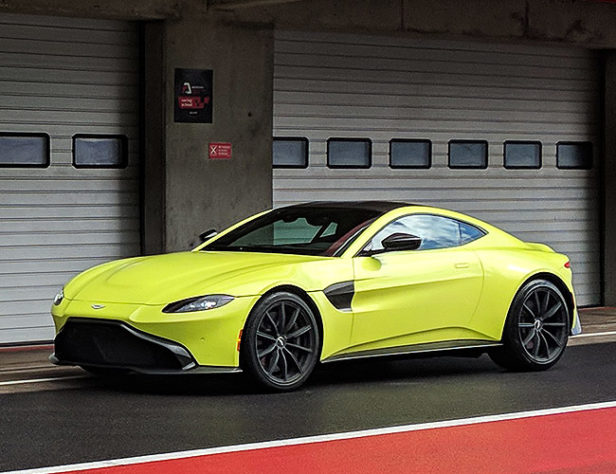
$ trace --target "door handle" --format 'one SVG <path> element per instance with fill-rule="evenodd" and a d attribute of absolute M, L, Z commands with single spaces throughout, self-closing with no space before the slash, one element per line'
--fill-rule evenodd
<path fill-rule="evenodd" d="M 455 263 L 454 267 L 457 269 L 460 269 L 469 268 L 470 264 L 466 262 L 458 262 L 460 263 Z"/>

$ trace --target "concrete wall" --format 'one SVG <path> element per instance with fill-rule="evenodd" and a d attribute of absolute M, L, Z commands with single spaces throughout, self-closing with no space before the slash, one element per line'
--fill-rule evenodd
<path fill-rule="evenodd" d="M 239 24 L 275 25 L 281 28 L 291 28 L 345 31 L 367 31 L 371 32 L 488 38 L 559 42 L 610 48 L 616 48 L 616 4 L 604 1 L 578 0 L 329 0 L 109 0 L 102 2 L 95 0 L 0 0 L 0 12 L 11 12 L 71 16 L 141 20 L 193 18 L 206 15 L 214 21 L 222 20 Z"/>
<path fill-rule="evenodd" d="M 101 18 L 135 20 L 178 18 L 182 17 L 182 2 L 166 0 L 80 0 L 0 0 L 0 12 L 66 16 L 70 17 Z M 194 2 L 200 0 L 188 0 Z"/>
<path fill-rule="evenodd" d="M 197 17 L 182 20 L 165 22 L 163 45 L 165 92 L 164 143 L 165 157 L 164 249 L 168 251 L 187 249 L 198 234 L 210 228 L 220 229 L 242 218 L 272 206 L 272 171 L 271 160 L 273 68 L 273 33 L 270 27 L 248 28 L 201 19 Z M 173 123 L 173 98 L 174 68 L 212 69 L 214 73 L 213 85 L 213 124 Z M 209 142 L 231 142 L 234 150 L 231 160 L 208 160 L 208 146 Z"/>
<path fill-rule="evenodd" d="M 280 28 L 346 31 L 415 35 L 435 35 L 453 38 L 460 37 L 493 38 L 503 41 L 541 41 L 567 43 L 597 47 L 616 47 L 616 4 L 577 0 L 353 0 L 312 0 L 278 5 L 230 10 L 228 15 L 236 21 L 270 23 Z"/>

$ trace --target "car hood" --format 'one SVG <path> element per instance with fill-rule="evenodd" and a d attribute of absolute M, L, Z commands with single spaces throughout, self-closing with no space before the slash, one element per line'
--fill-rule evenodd
<path fill-rule="evenodd" d="M 109 263 L 94 268 L 78 276 L 67 285 L 65 292 L 67 298 L 77 300 L 116 303 L 132 303 L 157 305 L 170 303 L 179 299 L 206 294 L 225 293 L 236 297 L 257 294 L 265 274 L 277 278 L 281 271 L 271 272 L 273 268 L 284 268 L 286 273 L 292 273 L 292 268 L 301 263 L 315 261 L 323 261 L 323 257 L 258 253 L 232 252 L 203 252 L 193 251 L 127 259 Z"/>

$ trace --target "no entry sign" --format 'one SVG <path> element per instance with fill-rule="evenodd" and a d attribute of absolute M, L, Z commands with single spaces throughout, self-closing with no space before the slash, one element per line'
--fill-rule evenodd
<path fill-rule="evenodd" d="M 215 143 L 209 143 L 209 159 L 231 159 L 232 155 L 232 144 L 225 142 L 219 142 Z"/>

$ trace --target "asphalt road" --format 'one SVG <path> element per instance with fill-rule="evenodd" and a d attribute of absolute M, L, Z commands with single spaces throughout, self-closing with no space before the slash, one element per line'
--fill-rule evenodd
<path fill-rule="evenodd" d="M 0 393 L 0 471 L 75 463 L 328 433 L 572 405 L 616 400 L 616 342 L 570 347 L 561 361 L 549 371 L 536 373 L 510 373 L 501 371 L 486 356 L 476 359 L 447 357 L 396 361 L 378 360 L 327 365 L 319 369 L 304 388 L 293 393 L 274 394 L 257 391 L 241 376 L 181 376 L 161 378 L 134 377 L 104 381 L 91 377 L 22 385 L 11 393 Z"/>

